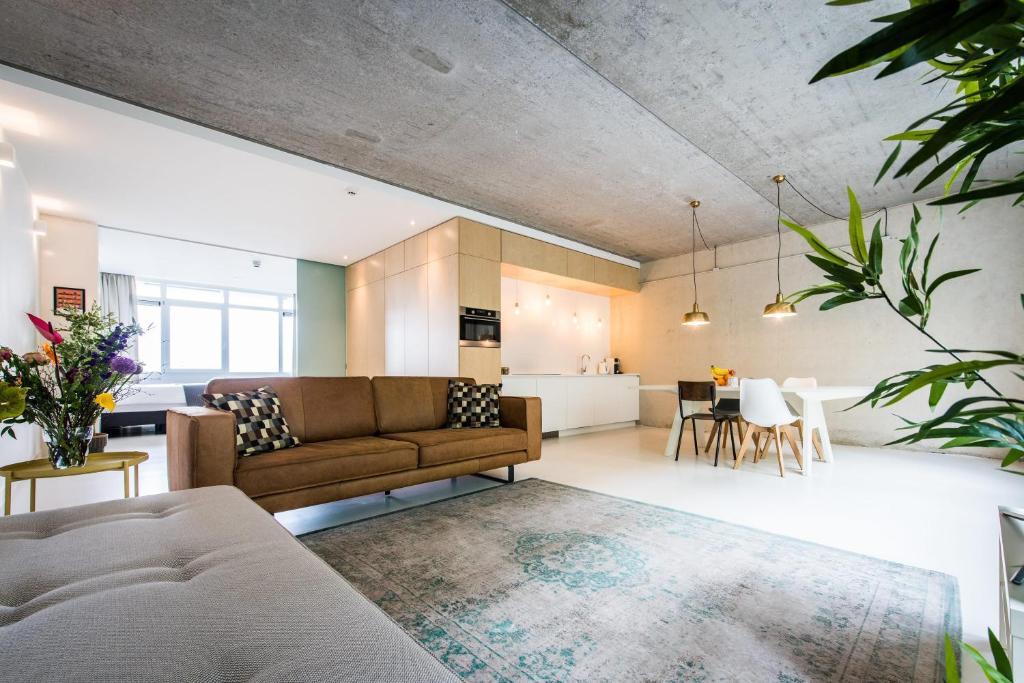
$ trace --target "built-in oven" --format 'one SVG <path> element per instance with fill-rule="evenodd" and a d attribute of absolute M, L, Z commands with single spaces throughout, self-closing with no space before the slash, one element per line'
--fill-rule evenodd
<path fill-rule="evenodd" d="M 460 346 L 473 347 L 490 347 L 495 348 L 500 347 L 501 336 L 500 325 L 500 311 L 465 307 L 460 307 L 459 325 L 460 333 Z"/>

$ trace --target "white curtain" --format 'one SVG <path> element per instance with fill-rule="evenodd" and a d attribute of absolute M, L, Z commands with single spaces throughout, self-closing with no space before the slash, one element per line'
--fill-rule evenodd
<path fill-rule="evenodd" d="M 102 272 L 101 277 L 101 307 L 104 314 L 112 314 L 119 323 L 131 324 L 137 320 L 137 306 L 136 285 L 134 276 Z M 137 360 L 138 354 L 136 343 L 134 343 L 126 349 L 126 353 Z"/>

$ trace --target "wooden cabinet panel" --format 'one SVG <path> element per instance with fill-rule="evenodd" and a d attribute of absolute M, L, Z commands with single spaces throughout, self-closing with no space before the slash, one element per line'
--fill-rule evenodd
<path fill-rule="evenodd" d="M 496 310 L 500 309 L 501 300 L 500 287 L 500 262 L 459 254 L 459 306 Z"/>
<path fill-rule="evenodd" d="M 424 265 L 406 271 L 401 275 L 404 279 L 405 301 L 404 331 L 405 337 L 405 375 L 420 376 L 428 374 L 428 310 L 430 297 L 428 279 L 428 266 Z"/>
<path fill-rule="evenodd" d="M 604 259 L 595 258 L 595 273 L 594 282 L 621 289 L 636 291 L 640 290 L 638 269 Z"/>
<path fill-rule="evenodd" d="M 346 290 L 351 291 L 366 284 L 365 269 L 365 262 L 361 260 L 346 267 Z"/>
<path fill-rule="evenodd" d="M 384 251 L 384 266 L 385 278 L 405 271 L 405 260 L 404 253 L 405 249 L 404 242 L 393 245 Z"/>
<path fill-rule="evenodd" d="M 365 295 L 360 288 L 353 288 L 347 292 L 346 303 L 346 374 L 352 376 L 358 376 L 363 374 L 363 368 L 365 364 L 365 348 L 363 330 L 365 323 Z"/>
<path fill-rule="evenodd" d="M 567 392 L 567 378 L 557 377 L 538 377 L 537 381 L 536 394 L 542 401 L 542 432 L 559 431 L 566 428 Z"/>
<path fill-rule="evenodd" d="M 427 231 L 427 261 L 433 261 L 457 253 L 459 249 L 459 219 L 455 218 L 432 228 Z"/>
<path fill-rule="evenodd" d="M 405 311 L 406 299 L 404 274 L 399 274 L 385 278 L 385 373 L 389 375 L 405 375 Z"/>
<path fill-rule="evenodd" d="M 365 264 L 365 283 L 369 284 L 383 280 L 385 276 L 385 270 L 384 266 L 385 260 L 383 250 L 368 257 L 363 260 Z"/>
<path fill-rule="evenodd" d="M 501 230 L 469 219 L 459 218 L 459 253 L 465 254 L 496 261 L 501 261 Z"/>
<path fill-rule="evenodd" d="M 586 254 L 572 250 L 567 250 L 567 275 L 568 277 L 589 282 L 595 282 L 595 263 L 596 259 L 593 255 Z"/>
<path fill-rule="evenodd" d="M 423 232 L 408 239 L 403 243 L 405 248 L 404 255 L 404 267 L 408 269 L 425 264 L 428 260 L 428 232 Z"/>
<path fill-rule="evenodd" d="M 459 283 L 459 256 L 454 254 L 427 264 L 429 300 L 428 313 L 428 374 L 435 376 L 456 376 L 459 372 L 459 333 L 458 329 Z"/>
<path fill-rule="evenodd" d="M 384 317 L 385 303 L 385 281 L 381 279 L 367 285 L 362 289 L 366 290 L 366 297 L 365 302 L 367 323 L 365 329 L 365 374 L 371 376 L 385 374 L 385 321 Z"/>
<path fill-rule="evenodd" d="M 567 272 L 567 254 L 568 250 L 563 247 L 502 230 L 501 237 L 501 260 L 506 263 L 557 275 L 565 276 Z"/>
<path fill-rule="evenodd" d="M 499 383 L 501 379 L 500 370 L 500 348 L 468 347 L 459 347 L 459 376 L 474 378 L 477 383 Z"/>

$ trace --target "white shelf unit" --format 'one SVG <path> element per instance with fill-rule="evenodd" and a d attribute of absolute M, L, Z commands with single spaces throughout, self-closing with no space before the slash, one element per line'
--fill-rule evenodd
<path fill-rule="evenodd" d="M 633 422 L 639 419 L 639 376 L 635 374 L 614 375 L 507 375 L 502 377 L 502 394 L 509 396 L 536 396 L 542 399 L 542 431 L 546 433 Z"/>

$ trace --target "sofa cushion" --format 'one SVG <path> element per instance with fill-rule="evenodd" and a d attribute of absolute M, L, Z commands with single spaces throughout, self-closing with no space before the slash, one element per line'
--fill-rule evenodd
<path fill-rule="evenodd" d="M 16 681 L 366 681 L 457 683 L 459 679 L 320 558 L 308 551 L 281 525 L 236 489 L 218 486 L 0 518 L 0 679 Z"/>
<path fill-rule="evenodd" d="M 300 377 L 305 422 L 306 443 L 373 435 L 377 430 L 373 396 L 370 379 L 366 377 Z"/>
<path fill-rule="evenodd" d="M 255 390 L 261 387 L 270 387 L 278 396 L 282 414 L 288 423 L 291 434 L 300 441 L 306 441 L 305 432 L 305 424 L 300 378 L 276 376 L 278 377 L 248 378 L 219 378 L 211 380 L 206 387 L 206 392 L 223 394 Z"/>
<path fill-rule="evenodd" d="M 386 434 L 384 438 L 408 442 L 419 446 L 419 466 L 423 467 L 454 462 L 503 453 L 524 450 L 528 447 L 526 432 L 518 428 L 494 428 L 464 429 L 441 429 L 422 431 Z"/>
<path fill-rule="evenodd" d="M 382 433 L 405 432 L 432 429 L 435 425 L 435 411 L 430 379 L 423 377 L 399 377 L 381 376 L 372 379 L 374 405 L 376 412 L 378 430 Z"/>
<path fill-rule="evenodd" d="M 289 426 L 281 411 L 280 402 L 276 393 L 269 387 L 262 387 L 254 391 L 230 393 L 226 394 L 212 393 L 203 394 L 203 398 L 214 408 L 232 413 L 235 419 L 235 444 L 238 455 L 243 457 L 292 448 L 302 443 L 290 433 Z"/>
<path fill-rule="evenodd" d="M 499 386 L 495 384 L 473 385 L 454 380 L 450 380 L 449 384 L 448 407 L 447 405 L 448 421 L 447 426 L 454 429 L 469 428 L 500 427 L 499 406 Z"/>
<path fill-rule="evenodd" d="M 417 468 L 418 461 L 416 444 L 399 440 L 374 437 L 353 437 L 355 438 L 308 443 L 300 447 L 239 460 L 235 473 L 235 484 L 249 495 L 254 497 Z"/>

